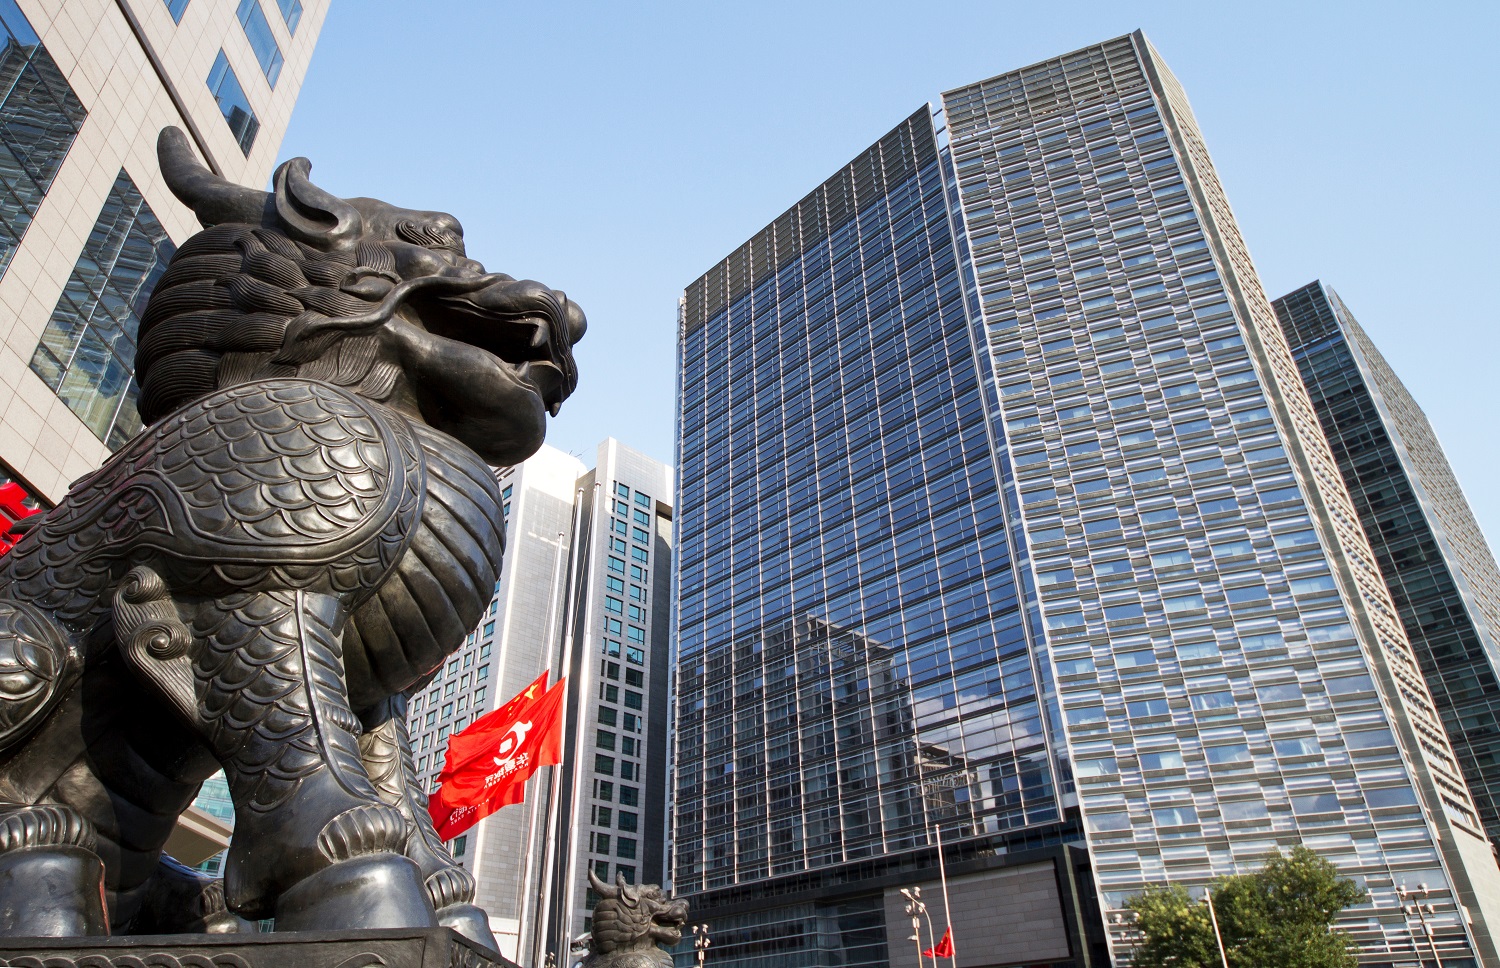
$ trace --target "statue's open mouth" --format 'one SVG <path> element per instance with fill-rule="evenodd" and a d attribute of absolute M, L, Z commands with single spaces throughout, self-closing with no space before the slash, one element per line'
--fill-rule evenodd
<path fill-rule="evenodd" d="M 483 349 L 510 367 L 517 378 L 533 390 L 554 417 L 577 384 L 577 373 L 570 347 L 584 329 L 583 314 L 566 296 L 530 280 L 505 280 L 470 293 L 431 297 L 429 311 L 420 314 L 432 334 Z"/>
<path fill-rule="evenodd" d="M 680 940 L 681 931 L 687 920 L 687 907 L 685 902 L 679 900 L 673 902 L 670 906 L 654 915 L 652 919 L 654 924 L 661 929 L 660 935 L 673 934 Z M 667 943 L 676 943 L 674 940 Z"/>

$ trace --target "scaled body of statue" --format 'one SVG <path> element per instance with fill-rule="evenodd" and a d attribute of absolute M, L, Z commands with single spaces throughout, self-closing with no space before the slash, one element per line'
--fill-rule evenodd
<path fill-rule="evenodd" d="M 310 182 L 305 158 L 281 165 L 270 194 L 232 185 L 201 167 L 178 130 L 165 129 L 158 145 L 165 180 L 206 227 L 179 249 L 143 312 L 136 365 L 146 429 L 34 523 L 0 565 L 0 934 L 56 936 L 237 929 L 244 919 L 276 918 L 277 930 L 448 926 L 494 947 L 469 874 L 451 859 L 433 831 L 405 735 L 405 700 L 465 639 L 493 595 L 504 537 L 500 495 L 489 465 L 519 464 L 542 444 L 546 423 L 577 383 L 571 347 L 584 334 L 584 316 L 560 291 L 492 272 L 465 257 L 461 227 L 452 216 L 330 196 Z M 223 768 L 237 817 L 222 888 L 164 857 L 163 843 L 203 780 Z"/>

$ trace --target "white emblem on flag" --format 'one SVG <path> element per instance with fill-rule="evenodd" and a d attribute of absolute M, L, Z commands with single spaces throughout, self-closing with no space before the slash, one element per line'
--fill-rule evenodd
<path fill-rule="evenodd" d="M 514 768 L 514 755 L 524 741 L 527 733 L 533 727 L 531 722 L 518 721 L 512 724 L 509 731 L 499 744 L 497 750 L 498 756 L 493 758 L 493 762 L 502 769 L 502 773 Z"/>

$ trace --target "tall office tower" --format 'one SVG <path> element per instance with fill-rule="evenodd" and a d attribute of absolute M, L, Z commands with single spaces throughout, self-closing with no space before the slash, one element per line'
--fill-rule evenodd
<path fill-rule="evenodd" d="M 477 877 L 479 905 L 487 911 L 503 954 L 529 964 L 542 964 L 549 950 L 567 960 L 568 939 L 589 930 L 593 900 L 583 883 L 590 868 L 603 880 L 661 881 L 664 865 L 662 798 L 645 792 L 665 787 L 668 717 L 668 600 L 671 565 L 671 469 L 610 438 L 600 445 L 594 470 L 548 446 L 520 466 L 498 471 L 506 512 L 506 549 L 500 582 L 482 623 L 409 707 L 408 723 L 420 778 L 435 790 L 448 738 L 521 691 L 545 669 L 551 683 L 566 672 L 570 682 L 562 765 L 532 777 L 523 803 L 502 809 L 450 843 L 450 851 Z"/>
<path fill-rule="evenodd" d="M 498 471 L 506 522 L 506 546 L 500 580 L 482 621 L 421 694 L 410 699 L 408 710 L 409 733 L 419 777 L 433 790 L 443 766 L 448 737 L 517 695 L 543 671 L 558 669 L 577 486 L 587 468 L 577 459 L 546 445 L 523 465 Z M 478 886 L 477 903 L 490 915 L 491 928 L 507 957 L 515 958 L 526 885 L 534 882 L 541 855 L 549 771 L 543 770 L 528 783 L 524 804 L 504 808 L 449 843 L 449 851 L 475 875 Z"/>
<path fill-rule="evenodd" d="M 1275 308 L 1401 620 L 1414 649 L 1489 838 L 1500 844 L 1500 674 L 1500 572 L 1426 417 L 1335 292 L 1317 281 L 1275 301 Z"/>
<path fill-rule="evenodd" d="M 139 428 L 132 374 L 139 311 L 176 247 L 199 228 L 194 218 L 168 191 L 156 168 L 155 135 L 166 124 L 183 128 L 209 168 L 236 182 L 259 187 L 267 182 L 327 9 L 325 0 L 0 0 L 0 318 L 0 483 L 13 482 L 37 502 L 50 503 Z"/>
<path fill-rule="evenodd" d="M 680 316 L 680 496 L 674 881 L 715 929 L 716 959 L 741 964 L 772 948 L 800 965 L 915 963 L 900 887 L 920 882 L 938 934 L 948 905 L 959 949 L 985 964 L 1103 965 L 1089 934 L 1109 922 L 1108 958 L 1129 960 L 1129 929 L 1110 916 L 1136 891 L 1170 882 L 1192 887 L 1260 865 L 1270 850 L 1304 842 L 1361 882 L 1373 898 L 1341 919 L 1370 965 L 1413 964 L 1425 928 L 1397 902 L 1396 889 L 1425 884 L 1445 965 L 1499 963 L 1500 872 L 1286 342 L 1241 240 L 1181 88 L 1139 32 L 944 94 L 942 112 L 919 111 L 687 289 Z M 1071 899 L 1074 846 L 1043 863 L 1039 846 L 1087 845 L 1087 884 Z M 946 843 L 948 898 L 938 891 L 937 837 Z"/>

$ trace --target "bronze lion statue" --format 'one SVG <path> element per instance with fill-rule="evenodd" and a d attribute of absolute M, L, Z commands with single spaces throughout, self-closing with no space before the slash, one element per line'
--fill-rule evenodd
<path fill-rule="evenodd" d="M 618 874 L 614 886 L 606 885 L 589 869 L 587 882 L 600 899 L 593 910 L 588 956 L 582 961 L 582 968 L 671 968 L 674 958 L 658 945 L 672 946 L 679 942 L 687 919 L 687 903 L 667 896 L 658 885 L 648 884 L 637 887 L 629 884 Z"/>
<path fill-rule="evenodd" d="M 486 916 L 473 905 L 474 882 L 434 835 L 405 734 L 405 699 L 461 644 L 493 594 L 503 552 L 502 502 L 489 466 L 520 463 L 542 444 L 546 422 L 577 384 L 572 348 L 586 328 L 583 313 L 560 291 L 486 270 L 465 256 L 461 225 L 450 215 L 333 196 L 311 184 L 306 158 L 281 165 L 270 193 L 235 186 L 200 166 L 180 131 L 164 129 L 157 145 L 165 181 L 206 227 L 178 250 L 143 311 L 136 363 L 144 430 L 43 516 L 0 562 L 0 934 L 57 936 L 237 928 L 239 919 L 276 918 L 278 930 L 448 926 L 493 947 Z M 222 767 L 235 804 L 236 825 L 222 889 L 165 857 L 162 844 L 203 781 Z"/>

